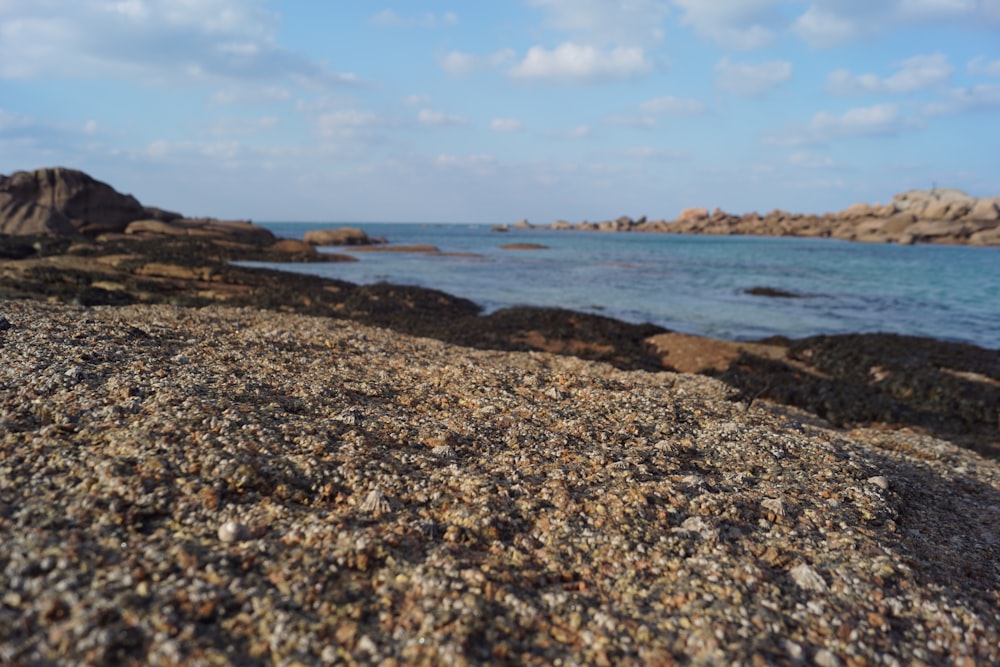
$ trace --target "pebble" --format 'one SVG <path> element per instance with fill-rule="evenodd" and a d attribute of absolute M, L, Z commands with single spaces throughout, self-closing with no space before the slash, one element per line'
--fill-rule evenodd
<path fill-rule="evenodd" d="M 884 476 L 879 475 L 870 477 L 865 481 L 876 486 L 883 490 L 888 490 L 890 485 L 888 479 Z"/>
<path fill-rule="evenodd" d="M 241 541 L 245 539 L 249 536 L 249 531 L 245 525 L 235 520 L 231 520 L 222 524 L 218 530 L 218 538 L 223 542 L 227 543 Z"/>

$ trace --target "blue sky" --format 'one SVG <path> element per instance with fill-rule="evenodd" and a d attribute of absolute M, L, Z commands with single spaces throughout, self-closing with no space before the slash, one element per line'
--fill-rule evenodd
<path fill-rule="evenodd" d="M 977 195 L 1000 195 L 1000 0 L 511 0 L 494 2 L 241 0 L 0 0 L 0 173 L 58 165 L 82 169 L 147 203 L 195 215 L 262 220 L 337 221 L 576 221 L 640 215 L 671 219 L 685 206 L 721 207 L 734 213 L 779 208 L 813 213 L 839 209 L 857 201 L 884 201 L 909 188 L 958 187 Z"/>

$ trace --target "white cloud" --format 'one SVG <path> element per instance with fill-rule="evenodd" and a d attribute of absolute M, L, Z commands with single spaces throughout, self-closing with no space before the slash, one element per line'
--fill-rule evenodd
<path fill-rule="evenodd" d="M 456 25 L 459 20 L 457 14 L 448 11 L 442 14 L 427 13 L 411 16 L 404 16 L 391 9 L 384 9 L 371 17 L 370 22 L 374 25 L 382 27 L 407 27 L 431 28 Z"/>
<path fill-rule="evenodd" d="M 356 137 L 367 132 L 379 124 L 379 117 L 373 112 L 354 109 L 346 109 L 326 113 L 319 115 L 316 121 L 318 131 L 321 136 L 349 138 Z"/>
<path fill-rule="evenodd" d="M 281 122 L 279 118 L 275 116 L 262 116 L 255 118 L 242 118 L 238 117 L 228 118 L 222 118 L 217 120 L 210 131 L 213 136 L 252 135 L 280 126 Z"/>
<path fill-rule="evenodd" d="M 590 136 L 591 132 L 590 126 L 586 124 L 581 124 L 565 130 L 557 130 L 549 132 L 550 136 L 566 139 L 583 139 Z"/>
<path fill-rule="evenodd" d="M 788 155 L 788 162 L 795 166 L 813 169 L 819 169 L 832 168 L 836 166 L 835 161 L 828 156 L 818 155 L 805 151 L 798 151 Z"/>
<path fill-rule="evenodd" d="M 704 104 L 699 100 L 687 98 L 680 98 L 672 96 L 662 96 L 643 102 L 639 106 L 640 111 L 647 114 L 688 115 L 698 115 L 705 112 L 706 108 Z"/>
<path fill-rule="evenodd" d="M 423 125 L 445 127 L 461 127 L 469 124 L 467 119 L 460 116 L 447 114 L 438 110 L 426 109 L 421 109 L 418 114 L 418 122 Z"/>
<path fill-rule="evenodd" d="M 816 113 L 809 124 L 809 128 L 821 136 L 828 136 L 832 138 L 893 133 L 899 130 L 902 124 L 902 117 L 898 107 L 893 104 L 880 104 L 875 106 L 853 108 L 840 115 L 836 115 L 825 112 Z"/>
<path fill-rule="evenodd" d="M 700 36 L 710 39 L 727 48 L 746 50 L 762 47 L 772 41 L 776 29 L 781 27 L 784 20 L 779 11 L 779 6 L 784 4 L 783 0 L 673 0 L 673 4 L 682 10 L 681 24 L 689 25 Z"/>
<path fill-rule="evenodd" d="M 862 0 L 813 0 L 806 11 L 793 22 L 791 30 L 811 46 L 820 48 L 834 46 L 845 42 L 895 30 L 902 24 L 920 24 L 938 27 L 943 23 L 959 24 L 979 28 L 986 24 L 1000 25 L 1000 3 L 996 0 L 888 0 L 877 2 L 866 2 Z"/>
<path fill-rule="evenodd" d="M 519 120 L 511 118 L 496 118 L 491 122 L 490 126 L 493 130 L 501 132 L 517 132 L 523 129 L 523 123 Z"/>
<path fill-rule="evenodd" d="M 649 116 L 616 115 L 612 115 L 604 118 L 602 122 L 606 125 L 642 129 L 651 129 L 656 127 L 656 120 Z"/>
<path fill-rule="evenodd" d="M 35 123 L 32 119 L 19 113 L 9 111 L 0 107 L 0 133 L 11 130 L 20 130 Z"/>
<path fill-rule="evenodd" d="M 64 3 L 59 0 L 34 0 L 30 2 L 0 2 L 0 77 L 33 79 L 46 76 L 88 78 L 108 77 L 164 87 L 210 82 L 297 80 L 326 88 L 356 81 L 356 77 L 337 73 L 278 44 L 277 37 L 280 16 L 267 8 L 264 0 L 147 1 L 87 2 Z"/>
<path fill-rule="evenodd" d="M 430 99 L 428 95 L 424 94 L 412 94 L 406 96 L 403 101 L 404 105 L 408 107 L 422 106 L 428 104 Z"/>
<path fill-rule="evenodd" d="M 932 115 L 939 115 L 978 111 L 1000 111 L 1000 84 L 988 83 L 968 87 L 953 89 L 946 94 L 943 101 L 930 104 L 925 108 L 926 112 Z"/>
<path fill-rule="evenodd" d="M 760 94 L 772 89 L 788 81 L 792 74 L 792 66 L 790 62 L 778 60 L 764 62 L 759 64 L 739 63 L 732 63 L 728 57 L 724 57 L 715 65 L 717 87 L 724 91 L 739 95 L 751 96 Z"/>
<path fill-rule="evenodd" d="M 482 174 L 492 172 L 496 165 L 496 160 L 492 155 L 486 154 L 455 155 L 453 154 L 440 154 L 434 159 L 434 164 L 439 167 L 445 169 L 451 169 L 470 170 L 474 172 Z"/>
<path fill-rule="evenodd" d="M 217 142 L 203 146 L 200 150 L 201 154 L 206 157 L 226 161 L 232 161 L 238 158 L 241 152 L 241 147 L 238 141 L 227 141 L 225 142 Z"/>
<path fill-rule="evenodd" d="M 905 118 L 896 104 L 879 104 L 874 106 L 852 108 L 840 114 L 825 112 L 818 112 L 805 124 L 788 126 L 779 132 L 763 137 L 762 143 L 778 146 L 802 146 L 823 144 L 828 142 L 863 137 L 891 135 L 922 126 L 919 121 Z"/>
<path fill-rule="evenodd" d="M 286 102 L 292 99 L 293 93 L 289 87 L 277 85 L 257 85 L 250 83 L 243 85 L 228 85 L 214 93 L 209 99 L 209 103 L 214 106 L 254 105 Z"/>
<path fill-rule="evenodd" d="M 937 19 L 955 17 L 963 17 L 975 12 L 978 8 L 978 0 L 898 0 L 898 10 L 901 16 L 912 19 Z"/>
<path fill-rule="evenodd" d="M 834 94 L 889 93 L 895 94 L 912 92 L 947 82 L 954 70 L 947 58 L 942 52 L 929 55 L 917 55 L 896 63 L 897 72 L 886 78 L 880 78 L 874 74 L 853 75 L 846 70 L 836 70 L 827 77 L 827 89 Z"/>
<path fill-rule="evenodd" d="M 627 0 L 611 2 L 607 0 L 528 0 L 529 5 L 544 10 L 548 16 L 547 24 L 583 42 L 596 45 L 647 46 L 661 42 L 664 37 L 663 23 L 668 11 L 668 3 L 661 0 Z"/>
<path fill-rule="evenodd" d="M 164 140 L 155 140 L 148 145 L 146 151 L 149 157 L 156 159 L 164 158 L 170 153 L 172 148 L 170 143 Z"/>
<path fill-rule="evenodd" d="M 969 62 L 967 66 L 967 70 L 970 74 L 980 76 L 1000 76 L 1000 59 L 989 61 L 983 56 L 978 56 Z"/>
<path fill-rule="evenodd" d="M 488 56 L 482 56 L 456 51 L 438 56 L 438 64 L 448 73 L 455 76 L 464 76 L 480 70 L 500 67 L 512 61 L 516 55 L 512 49 L 501 49 Z"/>
<path fill-rule="evenodd" d="M 846 42 L 858 36 L 862 31 L 861 27 L 856 22 L 831 11 L 813 5 L 794 22 L 791 29 L 797 36 L 810 45 L 816 47 L 830 47 Z"/>
<path fill-rule="evenodd" d="M 517 79 L 563 82 L 590 82 L 632 78 L 650 70 L 650 64 L 641 48 L 633 47 L 618 47 L 608 50 L 601 50 L 593 46 L 566 42 L 551 51 L 539 46 L 532 47 L 521 61 L 508 72 L 510 76 Z"/>

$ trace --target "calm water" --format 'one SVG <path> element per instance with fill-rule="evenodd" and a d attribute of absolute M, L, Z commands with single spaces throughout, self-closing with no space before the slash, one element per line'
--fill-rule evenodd
<path fill-rule="evenodd" d="M 430 287 L 470 299 L 489 311 L 512 305 L 555 306 L 596 313 L 634 322 L 648 321 L 673 330 L 735 340 L 781 335 L 798 337 L 816 334 L 883 331 L 970 342 L 990 348 L 1000 348 L 1000 248 L 876 245 L 817 239 L 687 236 L 678 235 L 516 230 L 500 234 L 478 225 L 366 224 L 360 226 L 373 236 L 384 236 L 394 244 L 434 244 L 444 252 L 475 253 L 476 257 L 434 256 L 400 253 L 357 253 L 359 262 L 327 264 L 270 264 L 266 266 L 336 278 L 361 284 L 381 281 Z M 262 223 L 283 237 L 301 238 L 307 229 L 340 226 L 327 224 Z M 751 287 L 769 287 L 803 295 L 799 298 L 771 298 L 744 294 Z M 545 244 L 549 249 L 529 251 L 500 250 L 499 245 L 517 242 Z"/>

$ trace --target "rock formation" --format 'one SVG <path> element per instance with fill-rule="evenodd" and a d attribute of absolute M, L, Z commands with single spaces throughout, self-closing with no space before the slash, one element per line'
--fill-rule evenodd
<path fill-rule="evenodd" d="M 385 239 L 369 237 L 363 230 L 352 227 L 342 227 L 335 229 L 326 229 L 310 230 L 305 233 L 304 238 L 305 242 L 314 246 L 340 246 L 369 245 L 379 243 L 385 243 Z"/>
<path fill-rule="evenodd" d="M 776 209 L 764 215 L 755 212 L 742 215 L 734 215 L 717 208 L 711 212 L 704 208 L 685 208 L 674 221 L 649 221 L 644 218 L 636 220 L 624 216 L 612 221 L 579 223 L 574 225 L 561 221 L 550 225 L 548 229 L 568 229 L 592 231 L 636 231 L 693 234 L 827 237 L 862 242 L 914 244 L 919 243 L 937 243 L 1000 246 L 1000 197 L 973 197 L 959 190 L 938 188 L 926 191 L 914 190 L 899 194 L 887 205 L 862 203 L 855 204 L 839 212 L 819 215 L 795 213 Z"/>
<path fill-rule="evenodd" d="M 123 234 L 150 236 L 201 235 L 270 243 L 275 240 L 270 231 L 245 221 L 222 221 L 210 218 L 185 218 L 181 214 L 153 207 L 145 207 L 133 196 L 120 193 L 110 186 L 78 170 L 56 167 L 16 172 L 9 176 L 0 175 L 0 234 L 17 235 L 39 235 L 60 237 L 77 236 L 97 237 L 104 234 Z"/>

